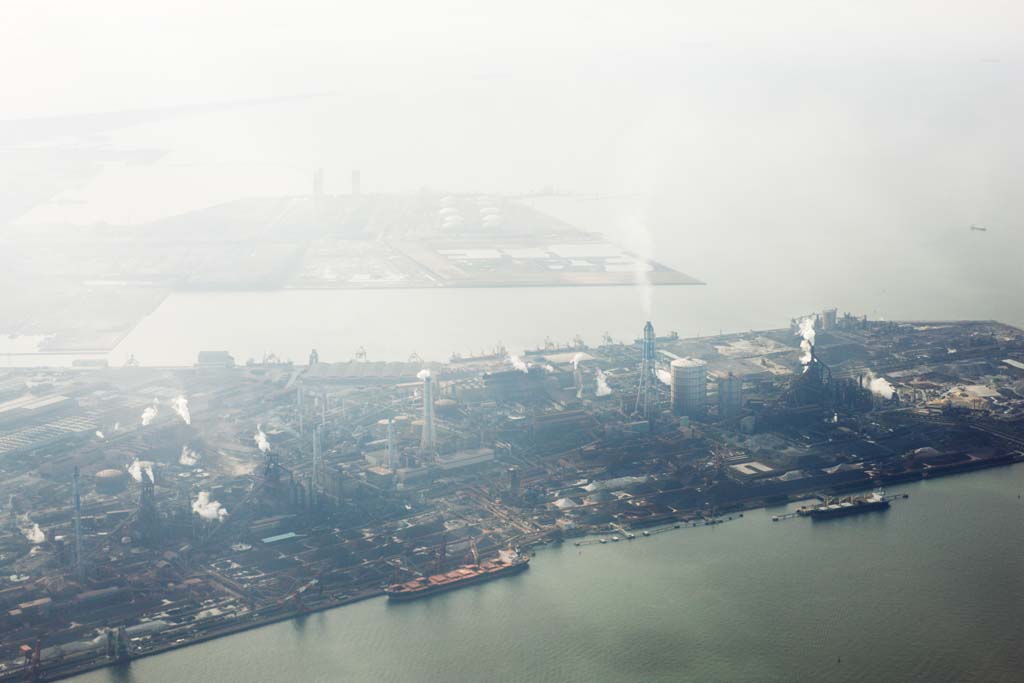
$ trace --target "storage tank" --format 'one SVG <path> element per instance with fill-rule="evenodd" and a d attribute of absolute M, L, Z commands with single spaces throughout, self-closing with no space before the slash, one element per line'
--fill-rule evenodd
<path fill-rule="evenodd" d="M 114 469 L 105 469 L 98 472 L 95 477 L 95 485 L 98 493 L 106 495 L 115 495 L 123 491 L 127 488 L 128 480 L 128 474 L 122 470 Z"/>
<path fill-rule="evenodd" d="M 703 360 L 686 358 L 673 360 L 671 364 L 671 401 L 673 413 L 677 415 L 695 417 L 705 415 L 707 403 L 706 365 Z"/>

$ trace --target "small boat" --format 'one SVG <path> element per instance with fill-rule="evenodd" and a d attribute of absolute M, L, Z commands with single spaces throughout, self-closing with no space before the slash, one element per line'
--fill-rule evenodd
<path fill-rule="evenodd" d="M 650 536 L 650 532 L 648 531 L 643 531 L 642 534 L 643 536 L 648 537 Z"/>
<path fill-rule="evenodd" d="M 603 538 L 602 538 L 598 541 L 602 544 L 606 544 L 607 542 L 607 540 Z"/>

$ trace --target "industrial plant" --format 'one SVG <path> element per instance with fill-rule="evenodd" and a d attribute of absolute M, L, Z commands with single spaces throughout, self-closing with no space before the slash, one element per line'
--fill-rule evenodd
<path fill-rule="evenodd" d="M 304 366 L 274 360 L 237 364 L 226 351 L 204 351 L 191 368 L 91 367 L 4 370 L 0 375 L 0 622 L 0 681 L 51 680 L 316 611 L 387 595 L 402 601 L 505 575 L 528 591 L 531 549 L 546 543 L 637 540 L 657 531 L 713 524 L 749 509 L 869 490 L 878 486 L 1015 463 L 1024 459 L 1024 331 L 995 322 L 893 322 L 829 311 L 796 317 L 783 329 L 695 338 L 656 333 L 655 321 L 638 323 L 636 340 L 546 344 L 541 348 L 432 362 L 370 362 L 357 350 L 352 359 L 325 359 L 313 350 Z M 452 201 L 442 219 L 455 228 L 463 205 Z M 479 211 L 481 225 L 500 221 L 501 213 Z"/>

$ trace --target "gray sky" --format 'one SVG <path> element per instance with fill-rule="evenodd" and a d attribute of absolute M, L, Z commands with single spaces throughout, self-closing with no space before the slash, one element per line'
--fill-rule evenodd
<path fill-rule="evenodd" d="M 446 89 L 479 89 L 483 83 L 527 80 L 550 84 L 582 81 L 563 94 L 598 83 L 636 84 L 650 88 L 670 85 L 675 78 L 728 77 L 729 71 L 786 67 L 870 70 L 879 66 L 928 67 L 944 70 L 994 58 L 1016 63 L 1020 56 L 1021 5 L 1014 2 L 928 2 L 923 0 L 858 3 L 837 1 L 615 2 L 291 2 L 180 0 L 176 2 L 5 0 L 0 45 L 4 64 L 4 117 L 82 112 L 330 90 L 376 93 Z"/>

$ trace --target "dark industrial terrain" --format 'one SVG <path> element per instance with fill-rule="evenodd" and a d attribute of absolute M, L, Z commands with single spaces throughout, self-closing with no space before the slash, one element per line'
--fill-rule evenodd
<path fill-rule="evenodd" d="M 225 352 L 203 352 L 194 368 L 101 367 L 7 371 L 0 375 L 0 623 L 0 680 L 48 680 L 380 594 L 391 584 L 483 561 L 510 547 L 526 552 L 531 546 L 586 535 L 615 541 L 680 525 L 712 523 L 747 509 L 1018 462 L 1024 450 L 1024 332 L 995 322 L 884 322 L 829 311 L 796 319 L 785 329 L 692 339 L 656 335 L 650 323 L 635 342 L 543 348 L 522 354 L 452 359 L 448 364 L 321 361 L 313 351 L 308 365 L 265 363 L 240 366 Z"/>

